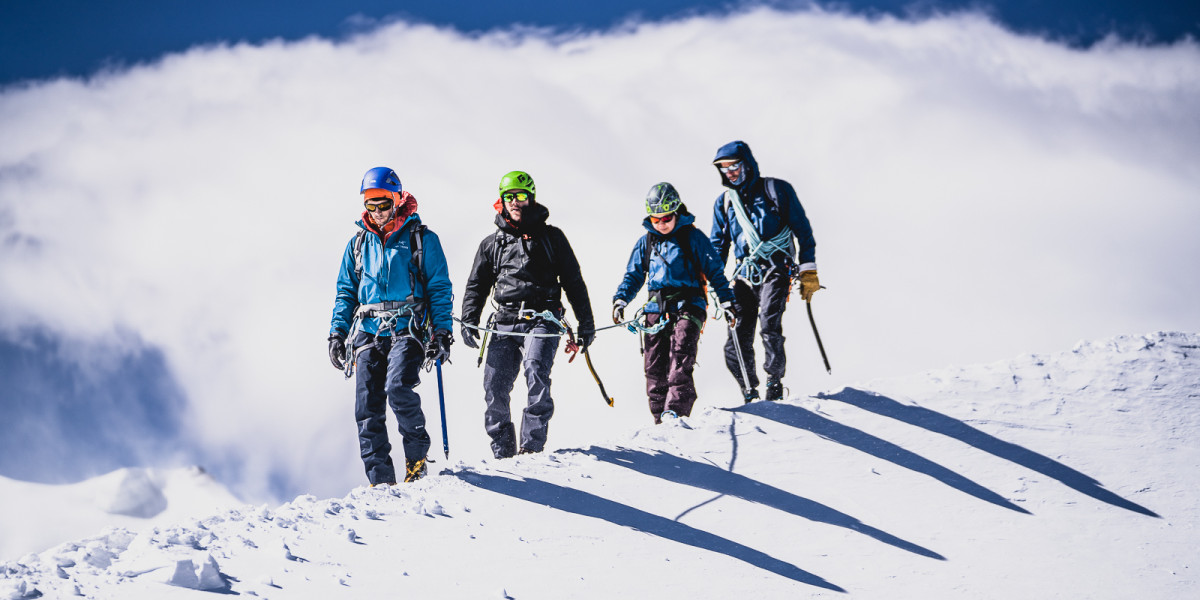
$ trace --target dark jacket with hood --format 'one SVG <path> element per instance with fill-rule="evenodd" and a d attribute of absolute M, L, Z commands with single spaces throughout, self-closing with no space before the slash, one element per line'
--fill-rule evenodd
<path fill-rule="evenodd" d="M 665 236 L 655 230 L 649 218 L 643 219 L 643 226 L 649 233 L 638 240 L 631 254 L 624 277 L 613 299 L 631 302 L 645 282 L 651 292 L 659 290 L 679 290 L 692 292 L 681 294 L 681 301 L 699 309 L 700 315 L 706 311 L 707 303 L 702 275 L 712 287 L 721 302 L 732 301 L 734 297 L 723 271 L 723 266 L 707 237 L 693 226 L 696 216 L 683 212 L 674 230 Z M 685 251 L 682 244 L 688 244 L 689 250 Z"/>
<path fill-rule="evenodd" d="M 743 161 L 745 176 L 739 185 L 733 185 L 725 174 L 718 171 L 725 187 L 736 191 L 754 228 L 763 241 L 777 236 L 784 226 L 790 227 L 797 247 L 793 247 L 791 259 L 800 264 L 800 270 L 816 270 L 815 249 L 816 245 L 811 226 L 792 186 L 785 181 L 776 178 L 774 188 L 781 211 L 777 211 L 769 198 L 764 178 L 760 176 L 758 165 L 748 145 L 741 141 L 735 141 L 721 147 L 713 160 L 734 159 Z M 745 236 L 732 205 L 726 208 L 725 193 L 721 194 L 715 201 L 713 222 L 710 239 L 720 258 L 722 265 L 726 263 L 731 245 L 736 260 L 741 261 L 749 251 L 749 241 Z"/>
<path fill-rule="evenodd" d="M 488 296 L 494 290 L 494 301 L 500 305 L 499 320 L 515 313 L 522 303 L 529 309 L 562 311 L 561 295 L 565 291 L 581 331 L 594 330 L 594 319 L 586 286 L 578 262 L 566 237 L 560 229 L 546 223 L 550 211 L 538 202 L 532 202 L 524 209 L 521 221 L 517 224 L 508 220 L 502 205 L 498 200 L 495 220 L 498 230 L 484 239 L 479 246 L 464 293 L 461 318 L 464 323 L 478 324 Z"/>

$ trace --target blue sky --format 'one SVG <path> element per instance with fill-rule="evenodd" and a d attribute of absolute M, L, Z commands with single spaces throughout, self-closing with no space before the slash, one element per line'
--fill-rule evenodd
<path fill-rule="evenodd" d="M 725 12 L 751 2 L 700 0 L 657 0 L 652 3 L 624 0 L 597 2 L 574 0 L 528 0 L 520 2 L 481 0 L 430 2 L 400 2 L 377 0 L 271 2 L 267 0 L 108 0 L 66 0 L 55 2 L 8 1 L 0 4 L 0 83 L 65 75 L 84 76 L 104 67 L 142 62 L 199 44 L 219 42 L 257 42 L 274 38 L 292 40 L 311 35 L 336 38 L 394 18 L 452 27 L 465 33 L 519 24 L 566 29 L 604 29 L 632 18 L 659 20 L 689 15 Z M 983 6 L 998 21 L 1018 32 L 1033 33 L 1085 46 L 1110 33 L 1152 43 L 1170 43 L 1188 35 L 1200 38 L 1200 2 L 1185 0 L 1099 1 L 1077 0 L 1038 1 L 1030 0 L 850 0 L 820 3 L 832 7 L 847 7 L 854 13 L 905 15 Z M 754 3 L 801 7 L 811 3 L 794 0 Z"/>

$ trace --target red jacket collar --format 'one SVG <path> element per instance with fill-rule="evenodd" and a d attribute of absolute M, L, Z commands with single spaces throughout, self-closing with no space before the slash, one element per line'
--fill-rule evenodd
<path fill-rule="evenodd" d="M 385 243 L 392 233 L 401 228 L 410 216 L 416 212 L 417 208 L 417 202 L 416 198 L 406 191 L 401 191 L 401 201 L 397 213 L 389 222 L 384 224 L 382 230 L 378 227 L 370 217 L 370 213 L 364 210 L 362 216 L 362 221 L 364 226 L 369 231 L 376 234 Z"/>

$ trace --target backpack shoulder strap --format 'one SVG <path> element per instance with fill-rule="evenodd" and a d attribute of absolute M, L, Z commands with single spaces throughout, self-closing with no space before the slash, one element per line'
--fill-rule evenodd
<path fill-rule="evenodd" d="M 681 229 L 687 229 L 679 234 L 678 239 L 685 262 L 691 266 L 692 271 L 702 283 L 705 281 L 705 277 L 698 261 L 696 260 L 691 241 L 691 232 L 695 229 L 694 225 L 688 225 Z"/>
<path fill-rule="evenodd" d="M 501 261 L 503 259 L 504 249 L 508 244 L 509 236 L 499 229 L 493 235 L 493 240 L 494 254 L 492 258 L 493 276 L 493 281 L 499 277 Z"/>
<path fill-rule="evenodd" d="M 648 278 L 649 276 L 649 265 L 651 260 L 651 256 L 654 249 L 654 245 L 650 233 L 645 233 L 645 247 L 643 255 L 642 266 L 644 275 Z"/>
<path fill-rule="evenodd" d="M 354 260 L 356 277 L 361 282 L 363 270 L 363 247 L 368 231 L 364 229 L 360 229 L 357 233 L 353 244 L 352 251 Z"/>
<path fill-rule="evenodd" d="M 416 281 L 420 283 L 423 297 L 422 303 L 424 310 L 424 317 L 423 324 L 427 325 L 432 322 L 430 294 L 428 288 L 428 279 L 425 269 L 423 246 L 423 238 L 427 227 L 418 222 L 413 224 L 410 234 L 410 252 L 412 256 L 411 267 L 414 273 Z M 410 301 L 416 301 L 411 295 Z M 415 288 L 412 293 L 415 297 Z"/>
<path fill-rule="evenodd" d="M 780 202 L 776 188 L 776 178 L 765 177 L 764 180 L 766 193 L 774 209 L 786 226 L 788 222 L 788 206 Z"/>
<path fill-rule="evenodd" d="M 418 223 L 412 228 L 410 247 L 412 255 L 413 266 L 423 286 L 426 282 L 424 266 L 423 241 L 423 234 L 428 228 L 422 224 Z"/>

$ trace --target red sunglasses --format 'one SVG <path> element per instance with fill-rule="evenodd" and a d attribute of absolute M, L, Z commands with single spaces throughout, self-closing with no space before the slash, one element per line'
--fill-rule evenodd
<path fill-rule="evenodd" d="M 676 213 L 671 213 L 660 217 L 656 216 L 649 216 L 650 219 L 653 224 L 665 223 L 669 223 L 676 217 Z"/>

